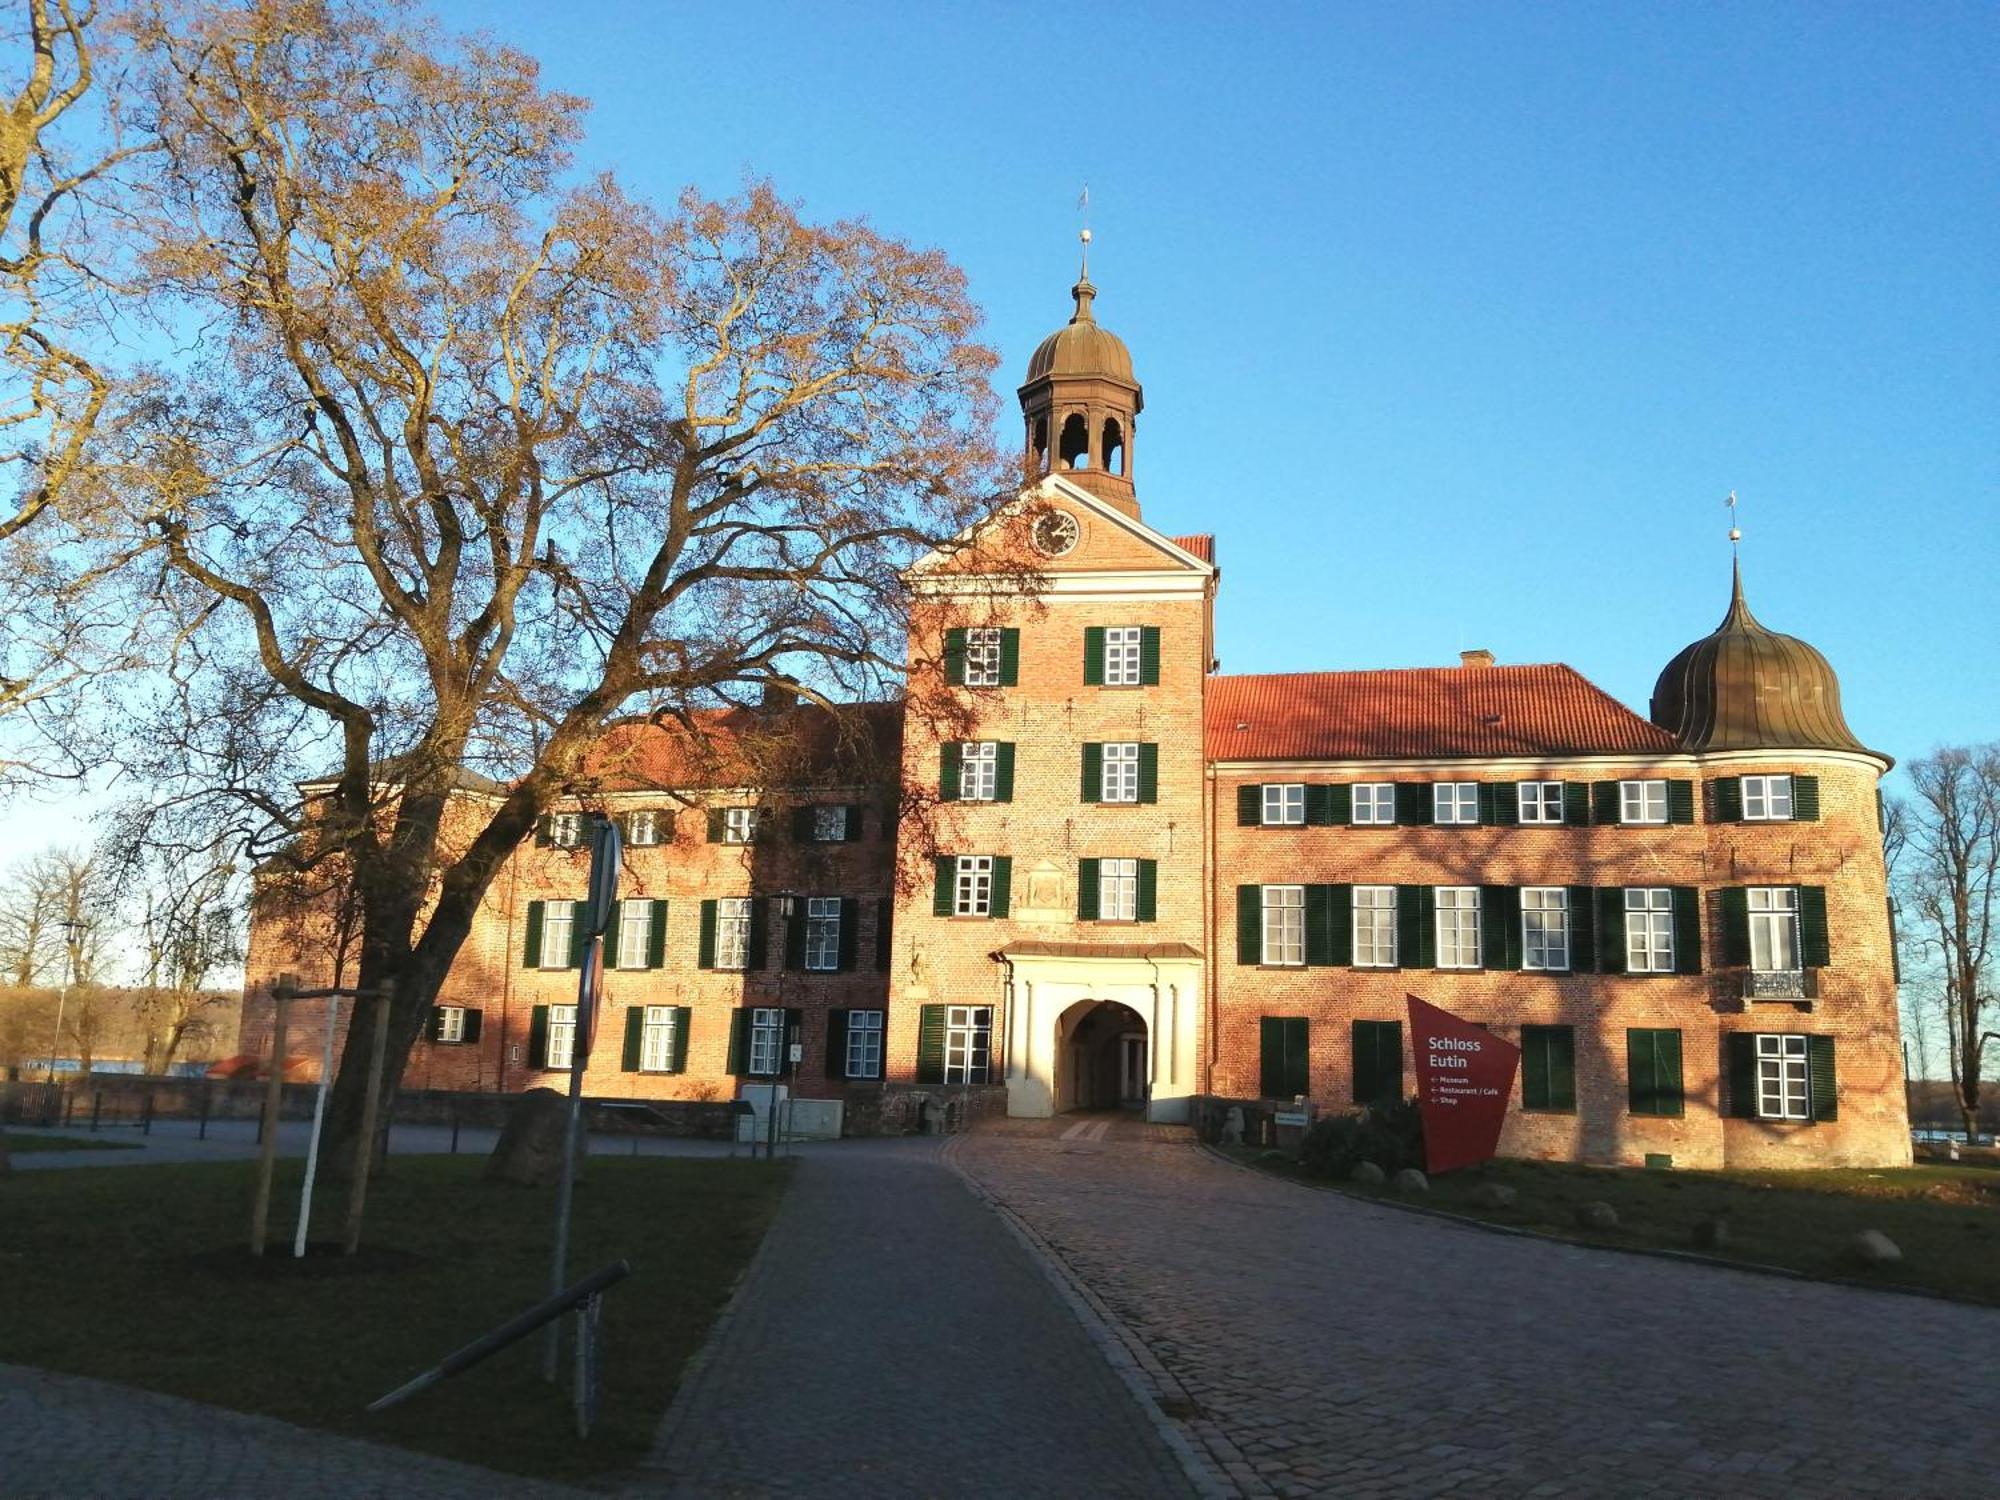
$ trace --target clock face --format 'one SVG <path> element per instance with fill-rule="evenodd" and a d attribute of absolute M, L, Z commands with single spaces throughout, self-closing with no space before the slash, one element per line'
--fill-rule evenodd
<path fill-rule="evenodd" d="M 1052 510 L 1040 515 L 1033 524 L 1031 534 L 1033 543 L 1040 552 L 1051 557 L 1061 556 L 1074 548 L 1079 538 L 1080 529 L 1075 517 L 1061 510 Z"/>

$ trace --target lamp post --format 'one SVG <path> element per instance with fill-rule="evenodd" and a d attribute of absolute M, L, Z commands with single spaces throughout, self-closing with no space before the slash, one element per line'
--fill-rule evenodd
<path fill-rule="evenodd" d="M 65 931 L 65 961 L 64 976 L 59 992 L 59 1002 L 54 1034 L 44 1080 L 53 1082 L 56 1053 L 60 1048 L 63 1021 L 66 1008 L 67 991 L 74 979 L 76 950 L 81 939 L 79 934 L 88 929 L 86 924 L 76 918 L 61 920 L 56 925 Z"/>

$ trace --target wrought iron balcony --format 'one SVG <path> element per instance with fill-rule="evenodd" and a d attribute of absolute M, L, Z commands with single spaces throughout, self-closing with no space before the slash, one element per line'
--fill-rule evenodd
<path fill-rule="evenodd" d="M 1817 999 L 1817 974 L 1813 969 L 1749 971 L 1743 975 L 1741 995 L 1747 1001 L 1801 1001 Z"/>

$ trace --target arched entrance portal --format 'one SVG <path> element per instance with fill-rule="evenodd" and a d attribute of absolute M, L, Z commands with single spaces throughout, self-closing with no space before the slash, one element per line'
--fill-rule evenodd
<path fill-rule="evenodd" d="M 1119 1002 L 1087 1000 L 1069 1008 L 1059 1020 L 1056 1054 L 1056 1107 L 1058 1111 L 1122 1108 L 1144 1109 L 1149 1099 L 1150 1063 L 1146 1022 L 1136 1011 Z"/>

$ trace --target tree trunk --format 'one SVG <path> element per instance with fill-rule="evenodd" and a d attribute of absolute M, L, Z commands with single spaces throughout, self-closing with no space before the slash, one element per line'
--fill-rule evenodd
<path fill-rule="evenodd" d="M 362 1120 L 379 1000 L 368 994 L 355 1000 L 349 1013 L 345 1047 L 328 1096 L 325 1128 L 321 1145 L 320 1176 L 335 1182 L 350 1183 Z M 422 1033 L 447 967 L 423 966 L 410 959 L 395 976 L 396 988 L 390 1014 L 378 1104 L 376 1141 L 371 1155 L 371 1176 L 379 1176 L 386 1162 L 386 1142 L 393 1102 L 413 1048 Z M 375 973 L 365 959 L 356 986 L 369 990 L 388 972 Z"/>

